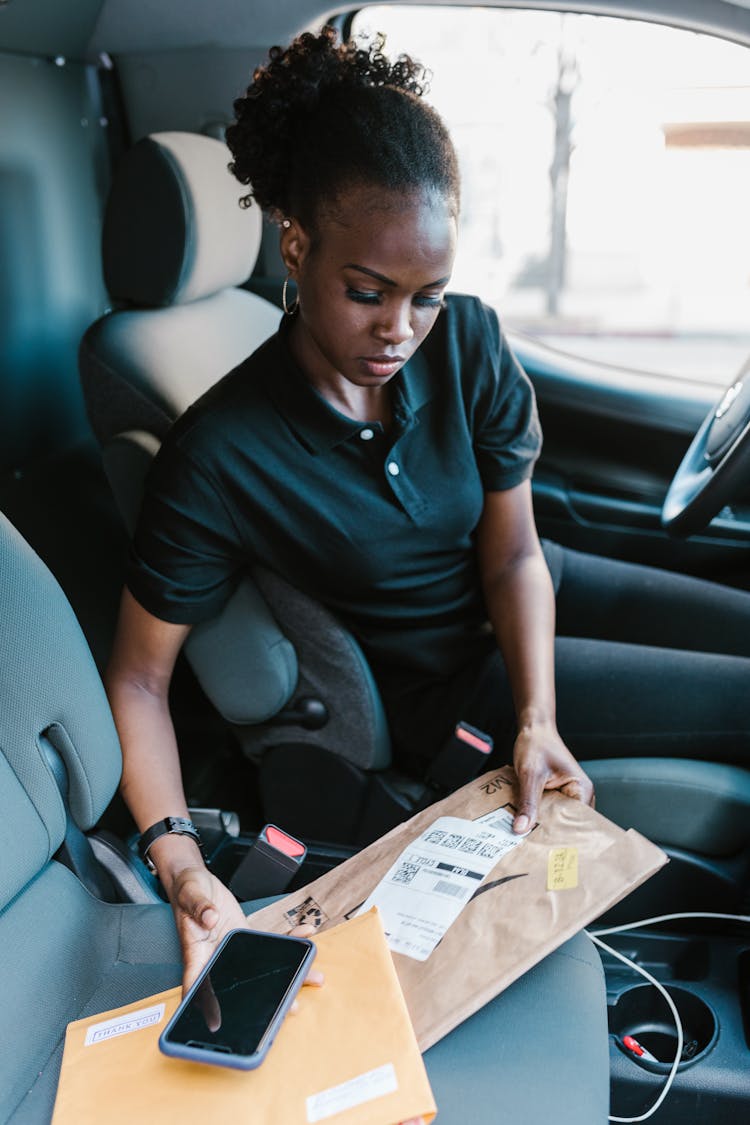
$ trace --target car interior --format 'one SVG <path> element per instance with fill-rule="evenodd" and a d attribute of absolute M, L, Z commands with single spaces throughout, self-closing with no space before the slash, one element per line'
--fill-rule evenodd
<path fill-rule="evenodd" d="M 66 1022 L 176 984 L 180 969 L 169 909 L 134 848 L 134 825 L 118 796 L 119 747 L 100 679 L 111 645 L 129 543 L 148 466 L 173 419 L 277 329 L 283 277 L 275 229 L 253 208 L 241 210 L 222 135 L 233 101 L 271 45 L 331 22 L 348 37 L 365 17 L 388 21 L 386 9 L 332 11 L 315 0 L 288 5 L 79 0 L 63 9 L 47 0 L 8 0 L 0 6 L 0 104 L 3 116 L 0 209 L 2 347 L 0 351 L 0 549 L 2 834 L 6 852 L 0 920 L 6 1054 L 0 1091 L 1 1120 L 36 1122 L 50 1119 Z M 591 927 L 595 931 L 664 915 L 698 913 L 729 917 L 671 919 L 613 934 L 601 956 L 582 934 L 529 974 L 537 1018 L 529 1018 L 528 996 L 514 986 L 426 1054 L 441 1121 L 571 1121 L 638 1120 L 664 1089 L 678 1041 L 668 1008 L 617 951 L 667 984 L 683 1023 L 684 1042 L 673 1082 L 653 1121 L 742 1121 L 750 1106 L 750 932 L 740 919 L 750 907 L 750 773 L 733 763 L 634 756 L 583 763 L 595 783 L 598 811 L 660 843 L 671 863 Z M 258 569 L 247 577 L 218 618 L 193 629 L 175 676 L 171 700 L 191 809 L 216 872 L 229 883 L 266 822 L 276 824 L 306 843 L 308 858 L 284 890 L 304 885 L 477 772 L 476 761 L 454 761 L 420 781 L 398 772 L 375 682 L 357 642 L 328 611 L 275 574 Z M 533 484 L 539 533 L 574 548 L 665 567 L 749 589 L 750 514 L 748 410 L 740 391 L 750 352 L 750 332 L 732 325 L 726 371 L 680 378 L 653 358 L 634 368 L 622 328 L 612 331 L 606 359 L 574 351 L 581 322 L 558 317 L 548 332 L 509 328 L 510 341 L 535 386 L 546 443 Z M 750 7 L 721 0 L 639 0 L 624 19 L 724 43 L 750 59 Z M 511 14 L 619 18 L 623 5 L 596 2 L 493 5 Z M 428 58 L 437 10 L 400 1 L 388 7 L 411 18 L 409 49 Z M 728 148 L 750 155 L 750 98 L 711 112 L 734 123 Z M 515 1090 L 496 1102 L 494 1064 Z M 635 1058 L 622 1043 L 635 1037 L 653 1058 Z M 247 887 L 242 897 L 258 901 L 269 889 Z"/>

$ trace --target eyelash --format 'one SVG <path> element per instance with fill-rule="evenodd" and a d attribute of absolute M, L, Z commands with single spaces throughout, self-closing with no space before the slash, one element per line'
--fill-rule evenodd
<path fill-rule="evenodd" d="M 377 292 L 366 292 L 347 287 L 346 292 L 347 297 L 351 300 L 359 303 L 373 305 L 379 304 L 381 299 L 381 294 Z M 439 297 L 434 298 L 420 295 L 416 295 L 413 299 L 414 304 L 421 308 L 442 308 L 444 304 L 443 298 Z"/>

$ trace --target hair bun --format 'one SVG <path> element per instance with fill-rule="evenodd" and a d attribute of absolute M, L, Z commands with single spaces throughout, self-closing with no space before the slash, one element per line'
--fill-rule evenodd
<path fill-rule="evenodd" d="M 424 166 L 417 153 L 426 144 L 442 161 L 455 164 L 455 156 L 444 126 L 435 112 L 418 101 L 428 86 L 428 73 L 422 65 L 404 54 L 392 62 L 383 54 L 384 36 L 338 45 L 336 31 L 328 26 L 318 35 L 303 33 L 286 48 L 272 47 L 266 64 L 257 68 L 244 95 L 234 102 L 236 122 L 227 129 L 226 140 L 234 158 L 229 170 L 250 189 L 241 202 L 246 206 L 253 200 L 277 217 L 293 214 L 309 222 L 320 199 L 334 197 L 344 182 L 363 178 L 382 185 L 404 185 L 404 169 L 411 163 Z M 377 135 L 387 151 L 384 167 L 390 160 L 390 169 L 384 176 L 372 151 L 372 137 Z M 405 138 L 411 146 L 409 153 L 402 147 Z M 394 158 L 401 171 L 394 174 Z M 457 171 L 453 191 L 457 199 Z"/>

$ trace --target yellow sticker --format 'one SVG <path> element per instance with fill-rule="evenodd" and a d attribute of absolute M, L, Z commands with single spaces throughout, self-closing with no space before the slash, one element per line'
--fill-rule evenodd
<path fill-rule="evenodd" d="M 576 847 L 558 847 L 550 850 L 548 860 L 547 887 L 548 891 L 556 891 L 575 888 L 578 884 L 578 855 Z"/>

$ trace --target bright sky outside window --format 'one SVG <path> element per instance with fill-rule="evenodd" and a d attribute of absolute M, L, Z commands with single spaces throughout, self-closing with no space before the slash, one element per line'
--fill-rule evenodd
<path fill-rule="evenodd" d="M 461 243 L 452 288 L 479 293 L 498 309 L 506 324 L 573 353 L 625 366 L 725 384 L 734 377 L 750 351 L 750 53 L 746 48 L 707 36 L 632 20 L 511 10 L 381 7 L 363 10 L 354 27 L 386 32 L 388 54 L 410 51 L 434 71 L 430 98 L 447 120 L 459 150 L 464 183 Z"/>

